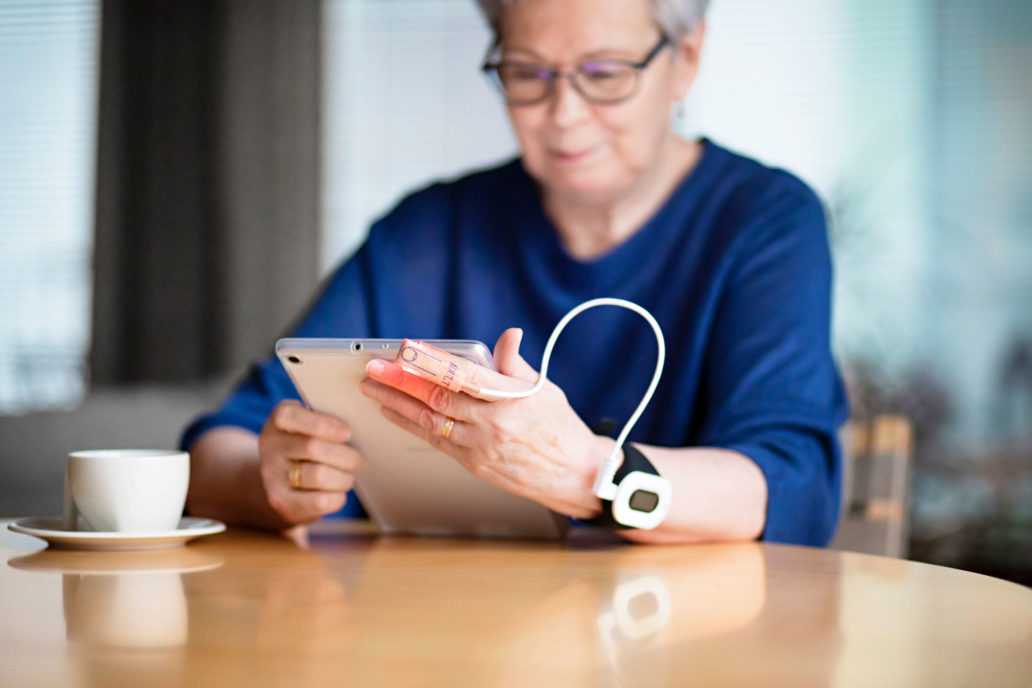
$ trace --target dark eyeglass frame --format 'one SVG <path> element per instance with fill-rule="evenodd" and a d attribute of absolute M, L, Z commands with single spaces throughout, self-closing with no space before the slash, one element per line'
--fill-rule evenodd
<path fill-rule="evenodd" d="M 581 97 L 592 104 L 605 105 L 620 103 L 630 98 L 636 93 L 640 83 L 641 73 L 672 40 L 664 32 L 655 45 L 640 62 L 620 59 L 604 59 L 588 60 L 565 72 L 558 71 L 538 64 L 516 60 L 489 60 L 490 56 L 496 51 L 500 44 L 500 39 L 496 37 L 489 47 L 480 69 L 491 78 L 491 80 L 505 97 L 507 102 L 512 105 L 532 105 L 541 103 L 553 96 L 556 89 L 556 84 L 559 78 L 566 78 Z M 633 85 L 628 93 L 612 99 L 594 97 L 584 92 L 576 77 L 581 73 L 584 66 L 597 63 L 616 64 L 629 67 L 635 70 Z M 532 99 L 514 99 L 506 90 L 498 70 L 507 64 L 532 67 L 548 75 L 547 87 L 542 96 Z"/>

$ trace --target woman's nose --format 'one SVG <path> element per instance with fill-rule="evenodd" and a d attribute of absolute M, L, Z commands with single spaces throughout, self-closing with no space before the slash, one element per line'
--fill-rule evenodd
<path fill-rule="evenodd" d="M 590 105 L 576 89 L 569 78 L 560 76 L 556 79 L 553 92 L 549 102 L 549 114 L 556 125 L 563 128 L 571 126 L 590 114 Z"/>

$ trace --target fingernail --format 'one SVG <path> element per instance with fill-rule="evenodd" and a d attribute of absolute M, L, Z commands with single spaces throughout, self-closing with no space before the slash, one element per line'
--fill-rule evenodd
<path fill-rule="evenodd" d="M 379 359 L 371 359 L 366 366 L 366 372 L 368 375 L 375 376 L 382 374 L 386 367 L 383 361 Z"/>

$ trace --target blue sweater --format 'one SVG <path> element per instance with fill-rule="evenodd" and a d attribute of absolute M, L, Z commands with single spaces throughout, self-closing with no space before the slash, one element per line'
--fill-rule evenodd
<path fill-rule="evenodd" d="M 583 300 L 603 296 L 626 298 L 651 310 L 664 331 L 669 352 L 664 374 L 652 401 L 628 441 L 671 447 L 724 447 L 751 457 L 766 477 L 769 494 L 764 540 L 819 545 L 830 540 L 837 522 L 841 466 L 836 431 L 847 415 L 847 403 L 829 346 L 831 266 L 823 207 L 810 188 L 789 173 L 765 167 L 705 140 L 701 160 L 653 217 L 632 238 L 598 258 L 583 262 L 568 255 L 542 208 L 535 184 L 518 161 L 414 192 L 373 226 L 364 245 L 334 273 L 292 337 L 467 338 L 492 344 L 506 327 L 523 328 L 522 356 L 537 369 L 547 336 L 563 314 Z M 564 390 L 573 408 L 590 427 L 603 418 L 627 419 L 640 399 L 656 365 L 654 335 L 640 316 L 621 309 L 603 308 L 587 311 L 571 322 L 556 345 L 549 377 Z M 277 359 L 257 363 L 220 409 L 197 419 L 185 432 L 181 444 L 188 448 L 200 434 L 217 425 L 236 425 L 258 433 L 275 404 L 297 394 Z M 361 515 L 358 498 L 352 493 L 343 514 Z"/>

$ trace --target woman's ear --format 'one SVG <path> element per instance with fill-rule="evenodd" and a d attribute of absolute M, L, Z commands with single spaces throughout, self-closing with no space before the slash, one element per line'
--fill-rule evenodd
<path fill-rule="evenodd" d="M 684 99 L 694 82 L 698 72 L 700 57 L 706 31 L 706 24 L 704 19 L 698 22 L 690 31 L 673 40 L 673 48 L 675 52 L 674 77 L 674 87 L 673 100 L 679 101 Z"/>

